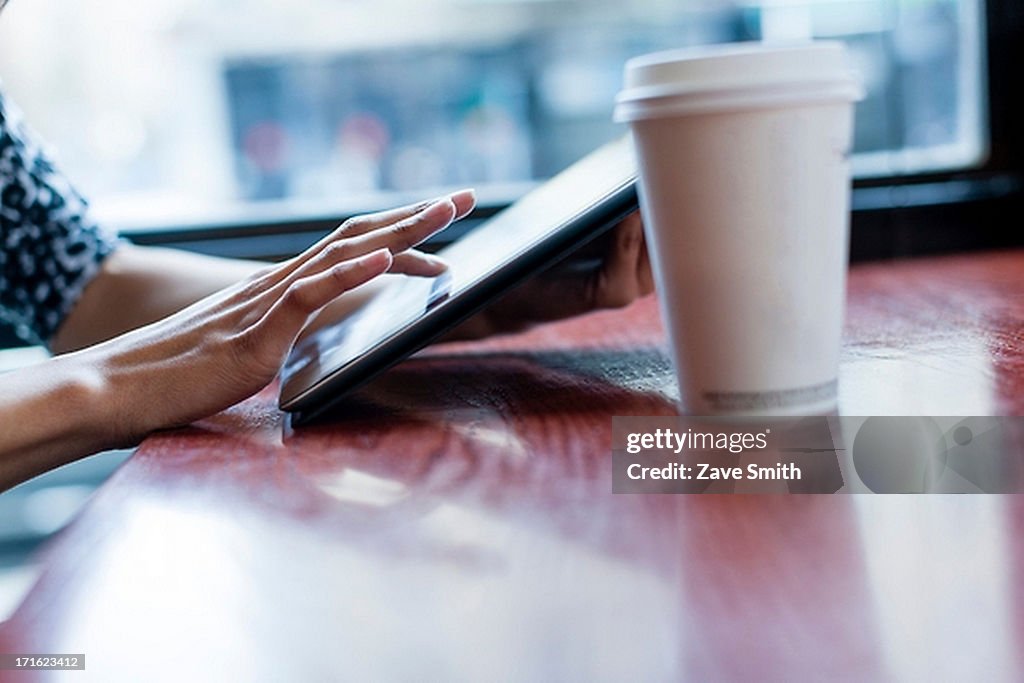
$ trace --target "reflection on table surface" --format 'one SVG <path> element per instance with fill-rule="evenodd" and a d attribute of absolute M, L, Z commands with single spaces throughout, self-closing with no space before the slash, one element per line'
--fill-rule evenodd
<path fill-rule="evenodd" d="M 654 301 L 484 342 L 435 347 L 394 369 L 353 398 L 326 424 L 293 431 L 275 409 L 273 389 L 196 426 L 151 437 L 41 558 L 42 576 L 12 619 L 0 629 L 0 651 L 85 652 L 88 672 L 110 680 L 226 680 L 435 679 L 536 680 L 829 680 L 1020 680 L 1024 599 L 1013 580 L 1024 562 L 1024 506 L 1016 496 L 612 496 L 609 449 L 612 415 L 671 415 L 674 388 Z M 840 407 L 847 414 L 1020 414 L 1024 403 L 1024 251 L 855 267 L 851 275 Z"/>

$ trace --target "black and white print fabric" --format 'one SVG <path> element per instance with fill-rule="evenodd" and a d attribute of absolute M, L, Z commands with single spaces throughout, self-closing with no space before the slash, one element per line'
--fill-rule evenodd
<path fill-rule="evenodd" d="M 0 92 L 0 318 L 11 325 L 19 336 L 32 343 L 46 343 L 54 334 L 108 254 L 115 248 L 116 241 L 89 219 L 86 202 L 52 164 L 39 141 L 22 122 L 19 113 Z"/>

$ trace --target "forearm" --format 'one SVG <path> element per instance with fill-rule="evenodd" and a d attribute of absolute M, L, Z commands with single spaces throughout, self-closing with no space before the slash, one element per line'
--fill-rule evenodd
<path fill-rule="evenodd" d="M 154 430 L 183 425 L 225 409 L 264 388 L 277 375 L 298 335 L 315 313 L 342 299 L 355 307 L 373 292 L 363 286 L 388 271 L 427 276 L 439 275 L 441 264 L 413 248 L 472 209 L 472 192 L 461 192 L 434 201 L 352 219 L 298 257 L 272 267 L 126 247 L 88 287 L 72 317 L 60 332 L 59 349 L 111 336 L 110 340 L 4 375 L 0 399 L 0 490 L 99 450 L 135 444 Z M 101 324 L 90 324 L 87 313 L 101 316 Z M 129 326 L 138 328 L 123 334 L 116 333 Z"/>
<path fill-rule="evenodd" d="M 64 353 L 86 347 L 164 318 L 212 294 L 237 283 L 270 265 L 264 262 L 213 257 L 179 250 L 121 245 L 104 263 L 102 270 L 88 287 L 51 342 L 51 349 L 56 353 Z M 310 323 L 314 328 L 345 317 L 372 297 L 390 278 L 383 278 L 343 294 Z"/>
<path fill-rule="evenodd" d="M 55 468 L 94 452 L 119 445 L 114 417 L 103 414 L 110 406 L 106 394 L 106 384 L 101 372 L 72 355 L 48 360 L 38 365 L 2 374 L 4 390 L 0 395 L 0 485 L 2 491 L 45 471 Z"/>
<path fill-rule="evenodd" d="M 105 260 L 100 272 L 89 285 L 52 340 L 51 349 L 56 353 L 63 353 L 97 343 L 163 318 L 207 296 L 249 276 L 267 264 L 252 261 L 218 258 L 179 250 L 136 246 L 124 244 Z"/>

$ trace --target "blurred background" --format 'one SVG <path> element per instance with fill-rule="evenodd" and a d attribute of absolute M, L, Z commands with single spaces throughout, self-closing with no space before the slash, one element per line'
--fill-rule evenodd
<path fill-rule="evenodd" d="M 380 207 L 455 186 L 472 185 L 496 203 L 507 201 L 622 131 L 610 119 L 625 59 L 644 52 L 700 44 L 750 40 L 840 39 L 848 44 L 867 87 L 867 98 L 858 105 L 854 167 L 860 179 L 966 169 L 985 161 L 984 7 L 981 0 L 290 0 L 11 0 L 0 17 L 0 77 L 9 96 L 54 149 L 59 163 L 91 200 L 99 220 L 136 238 L 171 226 L 240 225 L 274 219 L 345 215 L 349 207 Z M 34 569 L 25 559 L 39 541 L 60 528 L 125 456 L 116 452 L 93 458 L 0 495 L 0 620 L 31 582 Z M 3 351 L 0 371 L 40 359 L 41 349 Z"/>
<path fill-rule="evenodd" d="M 857 116 L 858 176 L 913 173 L 975 164 L 983 155 L 981 0 L 374 0 L 148 0 L 142 3 L 119 0 L 12 0 L 0 21 L 0 75 L 9 94 L 59 152 L 59 159 L 104 217 L 122 227 L 146 226 L 185 216 L 222 215 L 247 202 L 289 202 L 296 210 L 384 192 L 425 192 L 458 185 L 512 185 L 549 176 L 620 131 L 611 121 L 611 108 L 626 58 L 648 51 L 698 44 L 758 39 L 838 38 L 848 43 L 869 90 Z"/>

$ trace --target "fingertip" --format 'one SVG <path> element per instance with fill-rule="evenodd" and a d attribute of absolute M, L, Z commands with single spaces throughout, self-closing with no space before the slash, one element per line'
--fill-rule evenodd
<path fill-rule="evenodd" d="M 431 204 L 424 212 L 423 216 L 428 219 L 453 220 L 457 215 L 458 209 L 455 203 L 449 196 L 438 200 Z"/>
<path fill-rule="evenodd" d="M 388 248 L 381 248 L 371 252 L 363 257 L 364 264 L 371 269 L 375 270 L 379 269 L 383 272 L 390 268 L 394 260 L 394 256 Z"/>
<path fill-rule="evenodd" d="M 436 256 L 416 251 L 407 251 L 396 256 L 390 271 L 413 276 L 426 277 L 434 277 L 442 274 L 447 271 L 449 267 L 447 261 Z"/>
<path fill-rule="evenodd" d="M 469 214 L 476 207 L 476 192 L 474 188 L 466 188 L 453 193 L 449 197 L 456 209 L 455 219 L 459 219 Z"/>
<path fill-rule="evenodd" d="M 407 253 L 410 257 L 415 256 L 420 262 L 445 270 L 448 266 L 447 260 L 435 254 L 427 253 L 417 250 Z"/>
<path fill-rule="evenodd" d="M 417 272 L 410 272 L 406 274 L 422 277 L 436 277 L 445 273 L 448 269 L 447 264 L 441 264 L 437 265 L 433 264 L 426 264 Z"/>
<path fill-rule="evenodd" d="M 430 274 L 434 276 L 443 274 L 449 270 L 449 263 L 444 259 L 430 255 L 427 260 L 429 268 L 432 272 Z"/>

